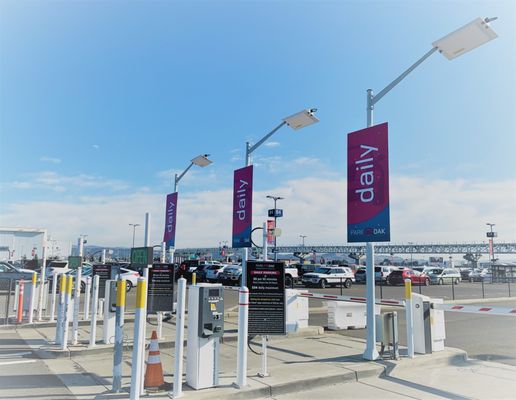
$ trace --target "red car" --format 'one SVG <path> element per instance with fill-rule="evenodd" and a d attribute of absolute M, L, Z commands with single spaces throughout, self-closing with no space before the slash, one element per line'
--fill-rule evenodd
<path fill-rule="evenodd" d="M 389 275 L 387 279 L 388 284 L 393 285 L 399 285 L 399 284 L 403 285 L 405 279 L 409 278 L 414 285 L 423 285 L 428 286 L 430 283 L 430 278 L 426 274 L 406 268 L 405 269 L 392 271 Z"/>

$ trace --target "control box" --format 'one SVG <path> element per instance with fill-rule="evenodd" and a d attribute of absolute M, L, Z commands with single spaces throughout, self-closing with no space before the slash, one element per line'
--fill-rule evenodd
<path fill-rule="evenodd" d="M 224 330 L 224 308 L 223 287 L 207 287 L 199 286 L 199 312 L 198 335 L 203 338 L 209 338 L 222 337 Z"/>

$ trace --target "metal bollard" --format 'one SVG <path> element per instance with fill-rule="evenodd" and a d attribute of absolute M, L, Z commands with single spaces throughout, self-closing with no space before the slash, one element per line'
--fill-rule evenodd
<path fill-rule="evenodd" d="M 405 310 L 406 318 L 407 340 L 407 352 L 409 358 L 414 358 L 414 332 L 413 323 L 412 300 L 412 287 L 410 279 L 405 279 Z"/>
<path fill-rule="evenodd" d="M 36 287 L 37 277 L 37 273 L 33 272 L 32 280 L 31 285 L 31 290 L 29 302 L 28 319 L 29 324 L 33 323 L 34 306 Z"/>
<path fill-rule="evenodd" d="M 142 374 L 144 361 L 143 359 L 145 344 L 145 333 L 144 331 L 146 315 L 145 315 L 147 291 L 146 288 L 146 278 L 138 278 L 134 326 L 134 340 L 132 358 L 131 378 L 130 397 L 131 400 L 136 400 L 140 399 L 141 388 L 142 384 Z"/>
<path fill-rule="evenodd" d="M 79 317 L 80 301 L 81 285 L 82 269 L 80 266 L 77 270 L 75 281 L 75 289 L 74 293 L 75 297 L 74 302 L 73 316 L 72 335 L 72 344 L 75 345 L 78 343 L 78 335 Z"/>
<path fill-rule="evenodd" d="M 56 332 L 55 339 L 55 344 L 61 344 L 63 335 L 63 330 L 64 306 L 66 291 L 66 275 L 60 273 L 60 287 L 59 300 L 57 312 Z"/>
<path fill-rule="evenodd" d="M 124 316 L 126 296 L 126 281 L 123 279 L 117 281 L 116 317 L 115 328 L 114 360 L 113 371 L 113 380 L 112 391 L 116 393 L 120 393 L 122 386 L 122 369 L 123 347 L 123 338 Z"/>
<path fill-rule="evenodd" d="M 455 278 L 453 278 L 452 281 L 452 299 L 455 300 Z"/>
<path fill-rule="evenodd" d="M 197 281 L 196 283 L 197 280 L 196 278 L 196 274 L 194 271 L 192 274 L 192 285 L 196 285 Z"/>
<path fill-rule="evenodd" d="M 238 330 L 237 365 L 237 378 L 236 387 L 243 389 L 247 384 L 247 351 L 248 329 L 248 321 L 249 299 L 249 292 L 248 287 L 242 286 L 239 291 L 239 307 Z"/>
<path fill-rule="evenodd" d="M 98 311 L 98 304 L 99 282 L 99 276 L 95 275 L 93 279 L 93 285 L 92 308 L 90 330 L 90 338 L 89 347 L 91 348 L 95 346 L 96 342 L 96 331 Z"/>
<path fill-rule="evenodd" d="M 22 278 L 19 283 L 18 305 L 17 310 L 17 321 L 18 323 L 22 323 L 23 317 L 23 308 L 24 288 L 24 281 Z"/>
<path fill-rule="evenodd" d="M 61 349 L 64 350 L 67 348 L 68 341 L 69 325 L 69 309 L 72 299 L 73 277 L 69 275 L 66 279 L 67 280 L 66 285 L 66 293 L 64 306 L 63 327 L 63 335 L 61 345 Z"/>
<path fill-rule="evenodd" d="M 84 307 L 83 318 L 86 322 L 90 319 L 90 315 L 91 287 L 91 283 L 92 281 L 91 276 L 86 276 L 85 294 Z"/>
<path fill-rule="evenodd" d="M 57 291 L 57 283 L 58 285 L 57 279 L 58 275 L 54 270 L 52 278 L 52 292 L 51 296 L 50 315 L 50 321 L 53 322 L 55 318 L 56 297 Z"/>
<path fill-rule="evenodd" d="M 185 317 L 186 289 L 187 280 L 181 277 L 178 281 L 177 306 L 176 313 L 176 329 L 175 352 L 175 364 L 174 375 L 173 392 L 169 393 L 169 397 L 177 398 L 182 396 L 182 387 L 183 365 L 184 339 Z"/>

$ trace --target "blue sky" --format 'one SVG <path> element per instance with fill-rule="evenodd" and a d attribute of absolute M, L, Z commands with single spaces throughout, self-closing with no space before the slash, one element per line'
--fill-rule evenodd
<path fill-rule="evenodd" d="M 141 219 L 146 207 L 153 209 L 155 237 L 160 235 L 165 194 L 172 191 L 171 174 L 185 168 L 192 157 L 209 152 L 215 163 L 208 168 L 191 170 L 182 183 L 177 235 L 183 235 L 185 246 L 218 244 L 216 235 L 200 235 L 185 225 L 203 225 L 195 219 L 199 212 L 214 225 L 224 227 L 218 240 L 229 240 L 231 218 L 224 205 L 195 209 L 195 199 L 224 199 L 232 184 L 232 170 L 243 165 L 245 140 L 257 141 L 287 115 L 308 107 L 317 107 L 320 123 L 296 133 L 285 127 L 256 152 L 255 186 L 258 215 L 269 205 L 260 196 L 271 191 L 290 191 L 291 197 L 284 202 L 298 219 L 305 215 L 298 202 L 309 199 L 313 215 L 302 221 L 285 219 L 286 241 L 296 242 L 299 231 L 309 231 L 314 241 L 345 243 L 345 227 L 316 225 L 321 218 L 341 218 L 345 225 L 345 205 L 346 133 L 365 127 L 365 92 L 369 87 L 377 92 L 431 48 L 432 42 L 479 16 L 499 16 L 492 26 L 499 38 L 451 62 L 436 53 L 376 105 L 375 122 L 390 122 L 391 197 L 395 206 L 397 192 L 402 200 L 392 216 L 396 240 L 435 240 L 447 233 L 446 240 L 482 240 L 486 218 L 494 219 L 507 240 L 516 239 L 516 169 L 513 162 L 516 146 L 516 4 L 512 1 L 248 1 L 126 2 L 115 1 L 47 2 L 3 1 L 0 7 L 0 225 L 47 227 L 58 237 L 71 238 L 87 231 L 100 242 L 118 244 L 114 232 L 123 232 L 120 243 L 131 235 L 126 223 Z M 442 196 L 454 198 L 452 205 L 430 203 L 406 223 L 402 220 L 432 189 Z M 463 219 L 451 220 L 443 207 L 453 215 L 455 209 L 473 208 L 470 214 L 461 215 L 468 227 L 457 228 Z M 420 229 L 435 214 L 441 215 L 439 230 Z M 96 226 L 114 216 L 113 230 Z M 106 207 L 100 221 L 93 218 L 103 203 Z M 120 216 L 123 199 L 131 204 Z M 478 201 L 488 191 L 495 199 Z M 329 198 L 316 202 L 323 190 Z M 334 182 L 336 186 L 318 186 L 323 182 Z M 318 215 L 330 205 L 330 214 Z"/>

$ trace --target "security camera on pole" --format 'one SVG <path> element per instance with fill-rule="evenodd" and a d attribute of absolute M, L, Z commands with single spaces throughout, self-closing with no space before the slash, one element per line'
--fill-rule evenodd
<path fill-rule="evenodd" d="M 390 236 L 388 190 L 388 169 L 382 171 L 381 164 L 388 168 L 387 151 L 387 123 L 373 126 L 373 113 L 376 103 L 397 85 L 418 66 L 434 53 L 438 51 L 450 60 L 460 56 L 471 50 L 480 46 L 497 37 L 496 33 L 490 28 L 489 23 L 497 18 L 478 18 L 431 44 L 432 48 L 411 66 L 375 96 L 371 89 L 367 89 L 367 129 L 348 134 L 348 242 L 366 242 L 367 325 L 367 344 L 363 357 L 368 360 L 376 360 L 379 356 L 376 346 L 375 337 L 375 319 L 374 314 L 375 298 L 374 247 L 372 242 L 379 241 L 390 241 Z"/>

